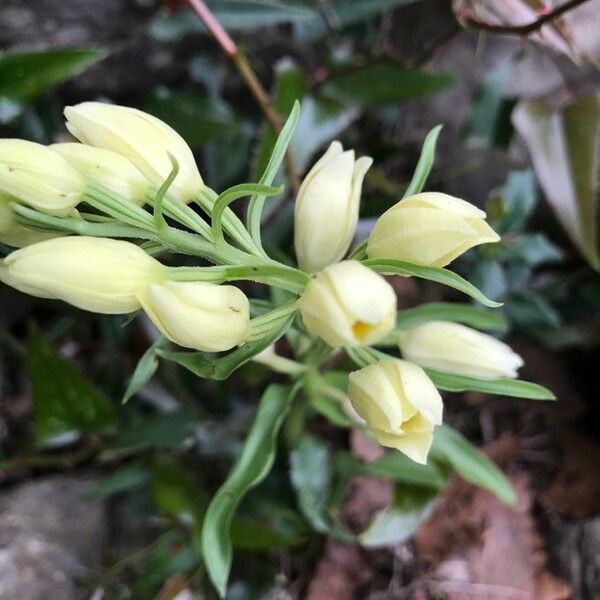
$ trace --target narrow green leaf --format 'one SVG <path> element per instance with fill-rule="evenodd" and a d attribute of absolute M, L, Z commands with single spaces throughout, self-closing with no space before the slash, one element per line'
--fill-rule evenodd
<path fill-rule="evenodd" d="M 72 364 L 61 357 L 46 341 L 39 333 L 33 333 L 29 338 L 27 344 L 27 364 L 32 384 L 36 438 L 41 442 L 50 442 L 64 435 L 71 435 L 81 432 L 98 433 L 113 427 L 116 422 L 116 411 L 106 398 L 96 390 L 85 376 Z"/>
<path fill-rule="evenodd" d="M 455 322 L 464 324 L 479 329 L 503 332 L 507 330 L 507 324 L 501 313 L 466 304 L 458 303 L 434 302 L 422 304 L 416 307 L 399 311 L 397 316 L 396 329 L 402 331 L 409 329 L 426 322 L 440 320 Z"/>
<path fill-rule="evenodd" d="M 401 453 L 393 450 L 374 462 L 364 463 L 346 453 L 340 452 L 336 457 L 336 467 L 348 476 L 355 475 L 368 475 L 388 478 L 394 481 L 439 490 L 446 484 L 446 478 L 439 468 L 433 463 L 423 465 L 416 463 Z"/>
<path fill-rule="evenodd" d="M 310 436 L 303 436 L 299 441 L 297 446 L 290 455 L 290 478 L 297 495 L 299 508 L 315 530 L 321 533 L 327 532 L 330 526 L 325 513 L 331 485 L 331 472 L 328 448 L 324 443 Z"/>
<path fill-rule="evenodd" d="M 157 192 L 154 201 L 153 215 L 154 223 L 159 233 L 164 234 L 169 228 L 163 215 L 162 206 L 164 198 L 167 193 L 169 188 L 179 173 L 179 164 L 176 158 L 171 153 L 167 152 L 172 168 L 169 174 Z"/>
<path fill-rule="evenodd" d="M 442 425 L 435 428 L 434 439 L 429 455 L 430 459 L 450 466 L 469 482 L 484 488 L 495 494 L 499 499 L 507 504 L 515 504 L 516 496 L 511 484 L 506 477 L 490 459 L 477 449 L 457 431 L 446 425 Z"/>
<path fill-rule="evenodd" d="M 295 101 L 292 109 L 278 137 L 273 149 L 271 156 L 263 174 L 260 179 L 259 184 L 267 186 L 272 184 L 277 174 L 284 159 L 298 120 L 300 109 L 299 103 Z M 262 246 L 261 241 L 261 220 L 264 204 L 267 196 L 263 193 L 256 193 L 252 195 L 249 203 L 247 215 L 247 229 L 258 246 Z"/>
<path fill-rule="evenodd" d="M 165 457 L 159 457 L 152 466 L 152 488 L 155 504 L 162 512 L 184 523 L 193 523 L 201 520 L 207 505 L 207 500 L 200 491 L 200 488 L 193 473 L 174 459 Z"/>
<path fill-rule="evenodd" d="M 359 540 L 362 546 L 369 548 L 391 546 L 402 542 L 411 536 L 418 528 L 421 523 L 431 514 L 437 490 L 425 487 L 400 485 L 396 485 L 393 503 L 376 514 L 366 530 L 359 535 Z"/>
<path fill-rule="evenodd" d="M 94 49 L 67 49 L 36 52 L 31 52 L 0 55 L 0 95 L 12 99 L 27 102 L 44 92 L 47 88 L 60 83 L 81 72 L 106 56 L 106 51 Z"/>
<path fill-rule="evenodd" d="M 418 193 L 422 191 L 428 178 L 434 163 L 437 139 L 443 126 L 439 125 L 431 130 L 426 136 L 416 168 L 410 183 L 403 196 L 405 198 Z"/>
<path fill-rule="evenodd" d="M 162 348 L 167 342 L 167 338 L 161 335 L 147 350 L 138 362 L 122 400 L 123 403 L 127 403 L 131 397 L 138 393 L 153 377 L 158 367 L 159 362 L 156 355 L 157 349 Z"/>
<path fill-rule="evenodd" d="M 494 308 L 501 306 L 502 304 L 488 298 L 483 294 L 474 286 L 455 273 L 443 268 L 421 266 L 402 261 L 390 259 L 367 259 L 362 261 L 362 263 L 378 272 L 389 275 L 414 276 L 424 279 L 442 284 L 467 294 L 475 300 L 486 306 Z"/>
<path fill-rule="evenodd" d="M 287 331 L 296 314 L 292 314 L 276 323 L 274 327 L 257 340 L 247 342 L 235 350 L 223 356 L 213 357 L 203 352 L 175 352 L 158 349 L 157 354 L 163 358 L 181 365 L 200 377 L 221 380 L 226 379 L 237 369 L 259 353 L 277 341 Z"/>
<path fill-rule="evenodd" d="M 230 534 L 231 521 L 237 507 L 248 491 L 260 483 L 269 473 L 275 458 L 277 436 L 283 420 L 291 405 L 292 395 L 289 386 L 273 384 L 266 389 L 261 399 L 255 420 L 247 437 L 241 454 L 228 476 L 210 503 L 205 516 L 201 537 L 201 550 L 210 579 L 222 598 L 225 596 L 232 558 L 232 546 Z"/>
<path fill-rule="evenodd" d="M 426 368 L 425 371 L 438 389 L 455 392 L 475 391 L 492 394 L 539 400 L 556 400 L 555 395 L 548 389 L 538 384 L 531 382 L 506 378 L 490 379 L 480 379 Z"/>
<path fill-rule="evenodd" d="M 109 475 L 98 482 L 84 495 L 87 499 L 94 500 L 104 499 L 120 493 L 127 492 L 144 484 L 150 480 L 150 472 L 146 465 L 137 461 L 136 463 L 126 465 L 117 469 Z"/>
<path fill-rule="evenodd" d="M 134 419 L 126 423 L 117 436 L 105 446 L 105 452 L 107 456 L 116 454 L 136 452 L 143 448 L 172 449 L 178 448 L 193 435 L 195 424 L 193 417 L 187 412 L 182 411 L 154 415 L 147 417 Z"/>
<path fill-rule="evenodd" d="M 223 235 L 222 230 L 222 220 L 224 212 L 230 203 L 238 199 L 256 194 L 260 194 L 266 196 L 280 195 L 283 191 L 283 187 L 274 187 L 257 184 L 245 183 L 231 187 L 220 194 L 217 198 L 212 208 L 212 227 L 214 235 L 216 239 L 222 239 Z"/>
<path fill-rule="evenodd" d="M 306 537 L 295 533 L 290 533 L 279 530 L 262 523 L 256 522 L 243 518 L 235 517 L 231 524 L 231 538 L 233 547 L 245 550 L 267 550 L 271 549 L 297 546 L 306 542 Z"/>
<path fill-rule="evenodd" d="M 302 101 L 307 90 L 306 74 L 300 69 L 296 63 L 287 58 L 278 62 L 275 66 L 275 80 L 271 94 L 273 101 L 273 106 L 279 115 L 289 115 L 297 101 Z M 265 171 L 270 160 L 277 140 L 277 136 L 272 126 L 265 120 L 263 124 L 253 169 L 253 179 L 258 179 Z M 297 160 L 294 154 L 294 163 Z"/>
<path fill-rule="evenodd" d="M 383 63 L 363 67 L 348 73 L 334 76 L 325 83 L 322 88 L 323 94 L 349 104 L 355 104 L 364 107 L 380 106 L 402 102 L 439 91 L 453 84 L 455 79 L 452 75 L 445 73 L 437 73 L 414 69 L 407 69 L 396 63 Z"/>

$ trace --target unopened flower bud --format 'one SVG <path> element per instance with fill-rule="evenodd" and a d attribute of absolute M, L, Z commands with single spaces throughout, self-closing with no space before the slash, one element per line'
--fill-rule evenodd
<path fill-rule="evenodd" d="M 315 164 L 306 176 L 300 188 L 295 206 L 295 227 L 294 236 L 296 255 L 301 269 L 308 272 L 314 272 L 340 260 L 347 251 L 353 239 L 358 221 L 360 198 L 364 177 L 373 160 L 368 157 L 361 157 L 356 160 L 354 150 L 344 151 L 340 142 L 333 141 L 323 156 Z"/>
<path fill-rule="evenodd" d="M 381 445 L 397 449 L 416 462 L 424 464 L 433 440 L 434 426 L 442 423 L 443 406 L 441 396 L 421 367 L 403 360 L 389 359 L 366 367 L 354 372 L 350 373 L 348 393 L 352 406 L 365 421 Z"/>
<path fill-rule="evenodd" d="M 113 151 L 126 157 L 156 186 L 161 186 L 172 170 L 172 165 L 169 153 L 178 161 L 179 173 L 169 189 L 170 193 L 181 201 L 189 202 L 196 198 L 203 186 L 203 182 L 195 162 L 191 149 L 180 135 L 160 119 L 139 110 L 127 107 L 97 102 L 85 102 L 65 109 L 68 130 L 80 141 L 89 145 Z"/>
<path fill-rule="evenodd" d="M 344 261 L 327 267 L 310 281 L 299 301 L 300 310 L 304 323 L 311 333 L 320 337 L 332 347 L 368 345 L 375 343 L 387 335 L 393 329 L 396 319 L 396 295 L 391 285 L 380 275 L 356 261 Z"/>
<path fill-rule="evenodd" d="M 166 281 L 159 284 L 151 284 L 140 296 L 143 308 L 157 328 L 169 339 L 181 346 L 203 351 L 216 352 L 228 350 L 245 341 L 250 332 L 249 300 L 237 287 L 203 282 L 184 282 Z"/>
<path fill-rule="evenodd" d="M 25 204 L 42 212 L 58 216 L 67 216 L 80 201 L 85 190 L 85 181 L 73 167 L 63 158 L 45 146 L 33 142 L 17 139 L 0 139 L 0 192 L 19 203 Z"/>
<path fill-rule="evenodd" d="M 403 333 L 400 338 L 399 345 L 403 357 L 424 367 L 478 378 L 517 377 L 517 369 L 523 365 L 523 360 L 506 344 L 490 336 L 460 324 L 441 321 L 433 321 L 418 326 Z"/>
<path fill-rule="evenodd" d="M 370 235 L 366 251 L 369 258 L 394 259 L 426 266 L 443 267 L 472 247 L 486 243 L 497 242 L 500 238 L 485 221 L 485 213 L 469 203 L 445 194 L 434 192 L 427 192 L 411 196 L 399 202 L 379 217 Z"/>
<path fill-rule="evenodd" d="M 21 291 L 37 297 L 63 300 L 85 310 L 108 314 L 121 314 L 138 310 L 141 306 L 138 296 L 149 284 L 166 279 L 166 268 L 136 245 L 128 242 L 105 238 L 79 237 L 62 237 L 40 242 L 13 252 L 0 262 L 0 281 Z"/>
<path fill-rule="evenodd" d="M 51 149 L 58 153 L 81 174 L 88 183 L 98 184 L 108 189 L 122 197 L 140 206 L 145 203 L 146 193 L 149 187 L 149 181 L 129 160 L 122 155 L 108 150 L 79 143 L 61 143 L 50 146 Z"/>

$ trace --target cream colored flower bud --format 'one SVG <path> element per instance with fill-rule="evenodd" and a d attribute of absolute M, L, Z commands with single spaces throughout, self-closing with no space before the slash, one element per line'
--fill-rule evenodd
<path fill-rule="evenodd" d="M 220 285 L 204 282 L 181 282 L 167 281 L 160 284 L 151 284 L 140 296 L 143 308 L 157 328 L 170 340 L 184 347 L 205 351 L 216 352 L 228 350 L 245 341 L 249 334 L 250 328 L 249 301 L 243 292 L 234 286 Z"/>
<path fill-rule="evenodd" d="M 85 181 L 68 162 L 45 146 L 36 143 L 18 139 L 0 139 L 0 192 L 20 203 L 28 205 L 42 212 L 58 216 L 67 216 L 81 200 L 85 187 Z"/>
<path fill-rule="evenodd" d="M 403 333 L 400 338 L 399 345 L 403 357 L 424 367 L 480 378 L 517 377 L 517 369 L 523 365 L 523 360 L 506 344 L 492 337 L 460 324 L 442 321 L 434 321 L 423 324 Z"/>
<path fill-rule="evenodd" d="M 146 193 L 149 188 L 149 181 L 129 160 L 122 155 L 112 151 L 79 143 L 61 143 L 50 146 L 51 149 L 58 153 L 81 174 L 88 183 L 98 184 L 109 189 L 124 198 L 140 206 L 144 204 L 146 199 Z"/>
<path fill-rule="evenodd" d="M 403 360 L 389 359 L 350 373 L 348 393 L 352 405 L 356 411 L 366 422 L 380 444 L 384 446 L 398 449 L 416 462 L 424 464 L 433 440 L 434 426 L 442 423 L 443 404 L 440 394 L 421 367 Z"/>
<path fill-rule="evenodd" d="M 161 186 L 172 170 L 169 152 L 179 163 L 179 172 L 169 190 L 172 195 L 185 202 L 189 202 L 197 197 L 203 186 L 203 182 L 195 162 L 191 149 L 180 135 L 160 119 L 139 110 L 127 107 L 96 102 L 85 102 L 65 109 L 68 130 L 80 141 L 89 145 L 113 151 L 126 157 L 156 186 Z"/>
<path fill-rule="evenodd" d="M 367 345 L 375 343 L 387 335 L 393 329 L 396 319 L 396 295 L 391 285 L 380 275 L 356 261 L 345 261 L 328 266 L 319 273 L 307 286 L 299 301 L 300 310 L 304 323 L 311 333 L 320 337 L 332 347 Z"/>
<path fill-rule="evenodd" d="M 399 202 L 383 214 L 377 221 L 368 240 L 367 255 L 371 258 L 394 259 L 427 266 L 443 267 L 472 247 L 486 243 L 497 242 L 500 238 L 485 221 L 485 213 L 469 203 L 445 194 L 434 192 L 415 194 Z"/>
<path fill-rule="evenodd" d="M 340 142 L 333 141 L 323 156 L 315 164 L 305 178 L 300 188 L 295 206 L 295 225 L 294 238 L 296 254 L 300 268 L 308 272 L 314 272 L 340 260 L 347 251 L 353 239 L 358 221 L 360 198 L 364 176 L 372 163 L 372 158 L 362 157 L 356 160 L 354 150 L 344 151 Z"/>
<path fill-rule="evenodd" d="M 0 262 L 0 281 L 21 291 L 42 298 L 60 299 L 85 310 L 108 314 L 121 314 L 137 310 L 142 306 L 137 296 L 152 282 L 166 279 L 166 268 L 136 245 L 128 242 L 105 238 L 79 237 L 57 238 L 41 242 L 13 252 Z"/>

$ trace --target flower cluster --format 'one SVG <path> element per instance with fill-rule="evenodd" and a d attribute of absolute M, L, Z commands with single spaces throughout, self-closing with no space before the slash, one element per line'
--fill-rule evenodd
<path fill-rule="evenodd" d="M 347 395 L 354 410 L 381 445 L 398 449 L 417 462 L 426 462 L 435 426 L 442 422 L 442 399 L 427 369 L 479 378 L 514 377 L 523 361 L 504 343 L 456 322 L 430 321 L 400 332 L 396 330 L 397 311 L 396 294 L 384 274 L 435 273 L 471 247 L 500 239 L 485 221 L 485 213 L 465 201 L 441 193 L 419 192 L 403 199 L 378 218 L 369 237 L 346 258 L 357 229 L 362 182 L 372 162 L 333 142 L 304 178 L 295 202 L 294 243 L 299 269 L 271 259 L 260 242 L 260 209 L 266 197 L 281 192 L 269 185 L 275 175 L 259 184 L 241 184 L 218 195 L 204 184 L 189 147 L 177 132 L 155 117 L 130 108 L 90 102 L 66 108 L 67 128 L 80 142 L 45 146 L 21 140 L 0 139 L 0 242 L 17 248 L 0 262 L 0 281 L 24 292 L 42 298 L 60 299 L 85 310 L 108 314 L 124 314 L 142 309 L 164 336 L 181 347 L 217 353 L 241 346 L 251 349 L 243 355 L 272 365 L 279 358 L 267 347 L 291 327 L 308 345 L 322 339 L 330 355 L 342 348 L 356 358 L 352 350 L 378 345 L 393 335 L 402 359 L 371 351 L 362 368 L 349 374 Z M 251 319 L 251 302 L 239 288 L 224 283 L 244 279 L 282 288 L 292 293 L 292 301 Z M 188 254 L 211 262 L 214 266 L 171 267 L 156 257 L 168 253 Z M 231 202 L 246 195 L 252 196 L 246 226 L 228 206 Z"/>

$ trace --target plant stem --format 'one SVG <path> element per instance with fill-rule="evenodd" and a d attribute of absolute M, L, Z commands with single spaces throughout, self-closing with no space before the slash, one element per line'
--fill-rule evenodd
<path fill-rule="evenodd" d="M 296 293 L 302 293 L 310 279 L 308 275 L 296 269 L 276 263 L 271 263 L 257 261 L 251 264 L 243 265 L 228 265 L 209 267 L 172 267 L 168 269 L 170 279 L 177 281 L 204 281 L 216 283 L 231 281 L 247 280 L 283 288 Z"/>

